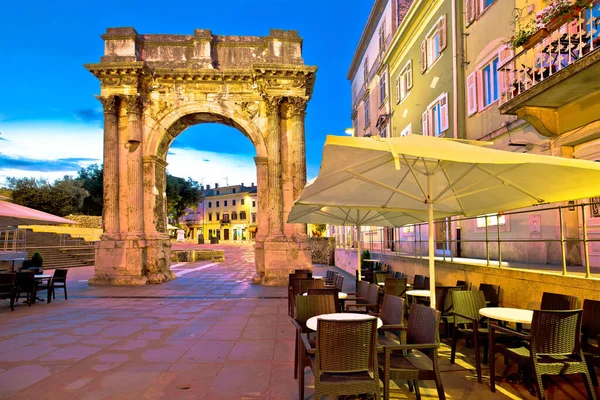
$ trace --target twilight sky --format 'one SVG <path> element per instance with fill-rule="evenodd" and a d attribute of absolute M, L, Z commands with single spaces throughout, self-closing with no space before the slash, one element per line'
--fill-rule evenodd
<path fill-rule="evenodd" d="M 308 178 L 317 176 L 322 148 L 326 134 L 344 134 L 344 129 L 350 126 L 350 83 L 345 79 L 348 68 L 373 2 L 369 0 L 326 1 L 322 0 L 237 0 L 184 2 L 107 0 L 102 2 L 33 0 L 5 2 L 2 7 L 2 22 L 0 26 L 0 187 L 7 177 L 45 177 L 52 180 L 67 175 L 74 175 L 81 167 L 102 162 L 102 108 L 93 95 L 99 93 L 99 81 L 84 68 L 82 64 L 98 62 L 103 53 L 103 42 L 99 36 L 109 27 L 132 26 L 140 33 L 193 34 L 194 29 L 210 29 L 213 34 L 267 36 L 270 28 L 298 30 L 303 40 L 303 56 L 305 64 L 318 66 L 315 90 L 307 109 L 306 130 Z M 205 184 L 230 184 L 255 182 L 254 149 L 250 141 L 234 128 L 216 124 L 202 124 L 187 129 L 174 140 L 168 156 L 168 171 L 173 175 L 192 178 Z"/>

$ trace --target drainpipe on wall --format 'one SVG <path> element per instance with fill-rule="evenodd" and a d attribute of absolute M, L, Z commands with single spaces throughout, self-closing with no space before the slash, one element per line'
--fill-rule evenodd
<path fill-rule="evenodd" d="M 452 35 L 453 57 L 453 123 L 454 137 L 458 138 L 458 74 L 459 68 L 458 53 L 457 42 L 458 44 L 457 35 L 459 34 L 457 14 L 457 6 L 456 4 L 458 0 L 452 0 L 452 17 Z"/>

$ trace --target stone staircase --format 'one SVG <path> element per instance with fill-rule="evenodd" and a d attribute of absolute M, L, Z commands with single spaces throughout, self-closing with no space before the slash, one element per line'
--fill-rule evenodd
<path fill-rule="evenodd" d="M 29 260 L 36 250 L 43 256 L 44 260 L 43 267 L 45 269 L 66 268 L 93 265 L 95 260 L 94 244 L 80 239 L 54 233 L 40 232 L 35 232 L 31 230 L 27 230 L 26 237 L 26 249 Z"/>

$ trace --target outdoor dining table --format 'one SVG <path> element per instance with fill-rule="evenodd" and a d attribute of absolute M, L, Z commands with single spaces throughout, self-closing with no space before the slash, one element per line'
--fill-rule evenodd
<path fill-rule="evenodd" d="M 323 279 L 323 276 L 317 275 L 312 275 L 312 278 L 315 279 Z"/>
<path fill-rule="evenodd" d="M 381 261 L 382 260 L 376 259 L 364 259 L 363 261 L 372 263 L 374 264 L 373 266 L 374 268 L 372 269 L 378 269 L 374 267 L 380 265 Z"/>
<path fill-rule="evenodd" d="M 338 292 L 338 299 L 342 300 L 347 298 L 348 294 L 344 292 Z M 307 296 L 308 294 L 308 292 L 304 293 L 303 292 L 303 296 Z"/>
<path fill-rule="evenodd" d="M 371 319 L 376 317 L 365 314 L 353 313 L 334 313 L 330 314 L 324 314 L 309 318 L 306 323 L 306 327 L 312 330 L 316 331 L 317 329 L 318 319 L 324 319 L 340 321 L 359 321 Z M 377 328 L 379 328 L 383 325 L 383 321 L 379 318 L 377 318 Z"/>
<path fill-rule="evenodd" d="M 42 282 L 40 281 L 48 280 L 52 278 L 52 275 L 48 274 L 36 274 L 35 276 L 34 274 L 34 280 Z M 49 303 L 51 302 L 51 291 L 49 288 L 47 293 L 48 297 L 46 301 Z M 36 296 L 36 298 L 34 300 L 44 301 L 43 299 Z"/>
<path fill-rule="evenodd" d="M 497 307 L 487 307 L 479 310 L 480 315 L 496 320 L 508 322 L 513 322 L 519 324 L 531 324 L 533 316 L 533 311 L 524 309 L 513 308 Z"/>
<path fill-rule="evenodd" d="M 406 290 L 406 295 L 410 296 L 423 297 L 430 297 L 431 293 L 430 294 L 430 290 L 408 290 L 407 292 Z"/>

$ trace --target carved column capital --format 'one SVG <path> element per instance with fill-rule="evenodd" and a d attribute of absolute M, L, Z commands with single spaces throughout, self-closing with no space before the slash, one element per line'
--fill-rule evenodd
<path fill-rule="evenodd" d="M 271 115 L 274 114 L 278 115 L 279 113 L 280 106 L 282 99 L 282 97 L 278 96 L 266 96 L 263 98 L 263 102 L 264 102 L 267 115 Z"/>
<path fill-rule="evenodd" d="M 288 99 L 288 109 L 290 113 L 291 116 L 295 116 L 304 117 L 306 109 L 307 101 L 307 99 L 300 97 L 291 97 L 289 98 Z"/>
<path fill-rule="evenodd" d="M 142 114 L 143 104 L 141 96 L 137 95 L 124 95 L 126 96 L 121 96 L 125 105 L 128 114 Z"/>
<path fill-rule="evenodd" d="M 104 110 L 105 115 L 106 114 L 116 114 L 118 110 L 117 96 L 113 95 L 107 96 L 100 96 L 96 95 L 95 97 L 101 102 Z"/>

